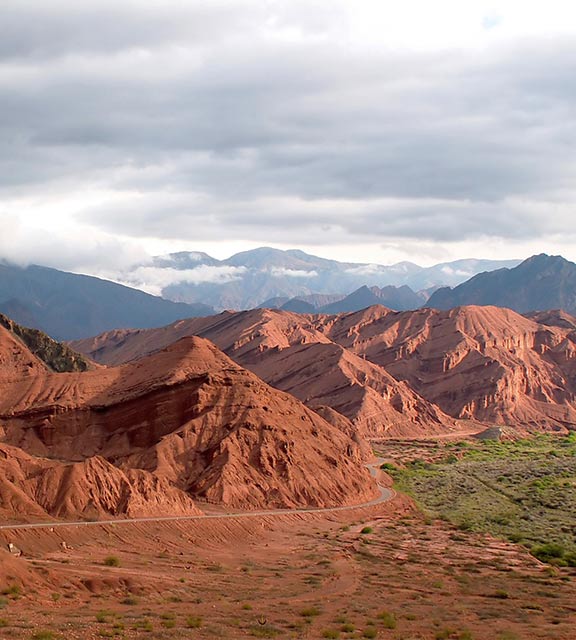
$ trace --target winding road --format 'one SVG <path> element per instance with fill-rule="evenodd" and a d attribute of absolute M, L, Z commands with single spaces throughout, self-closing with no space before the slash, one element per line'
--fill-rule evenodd
<path fill-rule="evenodd" d="M 207 514 L 188 516 L 170 516 L 135 518 L 117 519 L 90 521 L 69 521 L 0 525 L 0 530 L 27 530 L 49 528 L 77 526 L 99 526 L 105 524 L 113 525 L 135 523 L 206 520 L 211 519 L 247 518 L 293 514 L 320 513 L 332 513 L 368 507 L 392 500 L 397 495 L 394 490 L 378 484 L 379 495 L 372 500 L 364 503 L 334 507 L 313 507 L 294 509 L 281 509 L 240 512 L 234 512 L 222 514 Z M 372 476 L 377 479 L 381 459 L 367 465 Z"/>

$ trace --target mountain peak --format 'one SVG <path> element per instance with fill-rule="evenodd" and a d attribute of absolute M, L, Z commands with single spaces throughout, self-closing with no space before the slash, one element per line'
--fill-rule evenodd
<path fill-rule="evenodd" d="M 544 253 L 539 254 L 536 254 L 528 258 L 518 266 L 522 267 L 531 266 L 531 267 L 535 266 L 542 268 L 553 265 L 557 266 L 564 265 L 575 265 L 560 255 L 551 255 Z"/>
<path fill-rule="evenodd" d="M 576 311 L 576 265 L 561 256 L 553 256 L 542 253 L 530 257 L 515 268 L 505 268 L 490 272 L 481 273 L 453 289 L 445 288 L 436 291 L 428 302 L 428 306 L 443 309 L 464 305 L 491 305 L 509 308 L 521 313 L 550 309 L 561 309 L 573 315 Z"/>

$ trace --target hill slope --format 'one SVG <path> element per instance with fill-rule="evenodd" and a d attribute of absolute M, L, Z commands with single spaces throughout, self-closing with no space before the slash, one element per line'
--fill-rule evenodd
<path fill-rule="evenodd" d="M 177 507 L 183 511 L 194 509 L 191 496 L 236 507 L 327 506 L 358 503 L 373 496 L 374 485 L 363 463 L 361 445 L 289 395 L 273 389 L 221 353 L 214 345 L 200 338 L 186 338 L 157 353 L 121 367 L 54 374 L 19 341 L 11 376 L 0 381 L 0 442 L 8 447 L 4 466 L 13 470 L 2 488 L 0 509 L 10 510 L 10 504 L 31 504 L 54 515 L 86 515 L 90 508 L 114 514 L 154 512 Z M 0 326 L 0 353 L 9 359 L 16 337 Z M 20 368 L 20 361 L 33 366 Z"/>
<path fill-rule="evenodd" d="M 396 378 L 406 382 L 423 397 L 453 417 L 515 426 L 525 430 L 576 428 L 576 336 L 572 330 L 541 325 L 510 310 L 491 307 L 460 307 L 446 311 L 423 309 L 414 312 L 392 313 L 382 308 L 375 308 L 338 317 L 328 330 L 328 337 L 354 352 L 383 367 Z"/>
<path fill-rule="evenodd" d="M 214 310 L 203 304 L 191 305 L 173 302 L 127 287 L 93 277 L 74 274 L 37 266 L 22 268 L 0 263 L 0 312 L 9 316 L 18 323 L 38 329 L 58 340 L 77 339 L 119 327 L 151 327 L 164 325 L 179 318 L 210 314 Z"/>
<path fill-rule="evenodd" d="M 92 339 L 73 343 L 73 347 L 104 364 L 119 364 L 163 348 L 186 335 L 198 335 L 208 338 L 232 358 L 275 387 L 293 394 L 311 408 L 329 407 L 351 420 L 360 435 L 374 437 L 395 436 L 416 437 L 448 432 L 456 427 L 454 420 L 429 403 L 403 383 L 398 381 L 383 368 L 365 360 L 331 340 L 326 333 L 336 317 L 298 314 L 279 310 L 256 309 L 239 313 L 226 312 L 214 317 L 181 321 L 160 329 L 133 331 L 111 332 Z"/>
<path fill-rule="evenodd" d="M 542 310 L 561 309 L 572 314 L 576 313 L 576 265 L 559 256 L 551 256 L 542 254 L 531 257 L 513 269 L 502 269 L 477 275 L 453 289 L 443 288 L 436 291 L 428 301 L 427 306 L 440 309 L 445 309 L 465 305 L 489 305 L 506 307 L 522 313 Z"/>

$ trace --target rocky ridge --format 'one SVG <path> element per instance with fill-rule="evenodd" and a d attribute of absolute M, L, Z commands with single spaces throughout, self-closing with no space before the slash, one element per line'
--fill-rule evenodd
<path fill-rule="evenodd" d="M 155 350 L 182 336 L 194 334 L 207 337 L 234 359 L 273 385 L 296 395 L 311 407 L 328 406 L 351 420 L 362 434 L 372 437 L 423 436 L 454 431 L 465 423 L 506 424 L 525 430 L 564 430 L 576 427 L 576 388 L 574 383 L 576 338 L 568 320 L 539 322 L 507 309 L 469 306 L 444 311 L 428 308 L 398 313 L 377 305 L 361 311 L 336 315 L 306 315 L 268 309 L 234 313 L 228 312 L 209 318 L 191 319 L 155 330 L 109 334 L 72 344 L 75 348 L 102 363 L 118 363 Z"/>

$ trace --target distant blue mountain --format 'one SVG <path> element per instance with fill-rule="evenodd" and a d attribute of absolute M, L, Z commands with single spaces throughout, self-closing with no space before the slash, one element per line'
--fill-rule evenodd
<path fill-rule="evenodd" d="M 343 262 L 321 258 L 298 250 L 281 250 L 265 247 L 238 253 L 225 260 L 217 260 L 204 253 L 196 252 L 172 254 L 156 258 L 154 262 L 155 267 L 190 271 L 199 275 L 186 281 L 176 281 L 163 289 L 162 294 L 169 299 L 188 302 L 203 302 L 219 309 L 245 309 L 257 307 L 271 299 L 284 298 L 285 302 L 293 298 L 301 299 L 314 294 L 334 295 L 344 297 L 364 286 L 383 288 L 390 286 L 398 287 L 409 286 L 414 296 L 419 292 L 444 286 L 455 286 L 482 271 L 515 266 L 521 261 L 515 260 L 497 261 L 472 259 L 443 263 L 429 267 L 421 267 L 410 262 L 402 262 L 388 266 L 376 264 Z M 421 305 L 429 296 L 423 292 Z M 305 308 L 298 302 L 297 306 L 300 310 Z M 415 301 L 409 303 L 411 308 Z M 315 307 L 322 306 L 311 303 Z"/>
<path fill-rule="evenodd" d="M 94 277 L 69 273 L 39 266 L 20 267 L 0 262 L 0 311 L 18 323 L 43 331 L 58 340 L 68 340 L 91 336 L 115 328 L 149 328 L 164 325 L 185 317 L 210 315 L 215 311 L 209 306 L 197 303 L 191 304 L 177 303 L 150 295 L 144 292 Z"/>

